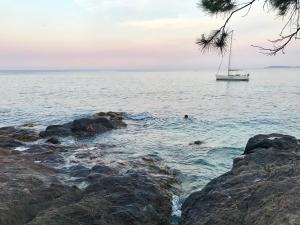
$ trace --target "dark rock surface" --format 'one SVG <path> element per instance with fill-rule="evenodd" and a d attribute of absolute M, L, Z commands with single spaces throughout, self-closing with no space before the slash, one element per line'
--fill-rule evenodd
<path fill-rule="evenodd" d="M 269 135 L 259 135 L 250 139 L 245 150 L 245 155 L 234 160 L 233 167 L 231 171 L 213 180 L 201 191 L 191 194 L 184 203 L 182 209 L 182 220 L 181 225 L 300 225 L 300 148 L 299 144 L 295 138 L 290 136 L 275 134 Z"/>
<path fill-rule="evenodd" d="M 30 221 L 41 211 L 47 208 L 61 196 L 67 193 L 74 192 L 74 197 L 76 192 L 77 191 L 65 186 L 59 186 L 55 171 L 44 166 L 35 164 L 29 159 L 21 155 L 21 153 L 12 150 L 0 149 L 0 178 L 1 182 L 0 189 L 0 225 L 10 225 L 25 224 Z"/>
<path fill-rule="evenodd" d="M 90 185 L 84 190 L 80 191 L 80 197 L 72 201 L 58 207 L 55 205 L 47 210 L 40 213 L 32 220 L 28 224 L 34 225 L 49 224 L 78 224 L 88 225 L 92 224 L 107 225 L 139 224 L 154 225 L 167 225 L 169 222 L 169 216 L 171 212 L 170 203 L 171 200 L 168 192 L 162 191 L 161 187 L 146 175 L 135 173 L 119 176 L 107 176 L 99 177 Z"/>
<path fill-rule="evenodd" d="M 10 137 L 4 136 L 0 136 L 0 147 L 18 147 L 23 145 L 23 143 L 14 139 Z"/>
<path fill-rule="evenodd" d="M 46 143 L 53 144 L 60 144 L 60 142 L 58 138 L 52 137 L 53 138 L 48 138 L 50 139 L 46 140 Z"/>
<path fill-rule="evenodd" d="M 159 158 L 151 156 L 145 157 L 139 160 L 121 162 L 116 165 L 106 165 L 105 161 L 90 168 L 83 165 L 75 165 L 60 169 L 53 169 L 59 165 L 64 165 L 65 161 L 63 155 L 76 150 L 73 146 L 40 145 L 36 144 L 29 147 L 26 151 L 20 152 L 9 149 L 0 148 L 0 225 L 7 225 L 80 225 L 89 225 L 93 224 L 102 225 L 166 225 L 170 224 L 172 205 L 172 195 L 176 182 L 173 172 L 162 164 Z"/>
<path fill-rule="evenodd" d="M 82 165 L 74 165 L 76 166 L 72 166 L 68 168 L 64 168 L 63 171 L 68 174 L 72 177 L 78 178 L 81 177 L 87 177 L 91 172 L 92 171 L 88 168 Z"/>
<path fill-rule="evenodd" d="M 39 136 L 37 132 L 33 130 L 29 129 L 24 129 L 16 127 L 3 127 L 1 128 L 0 129 L 0 136 L 4 137 L 8 137 L 17 140 L 15 141 L 27 142 L 31 142 L 35 141 L 39 139 Z"/>
<path fill-rule="evenodd" d="M 258 148 L 268 148 L 272 147 L 280 149 L 289 149 L 294 148 L 297 146 L 298 142 L 296 138 L 292 136 L 287 135 L 277 134 L 264 135 L 260 134 L 261 135 L 257 135 L 252 138 L 250 138 L 246 146 L 244 154 L 248 154 L 252 152 L 252 150 L 254 150 Z"/>
<path fill-rule="evenodd" d="M 108 113 L 98 113 L 94 115 L 90 118 L 83 118 L 75 120 L 72 122 L 60 125 L 52 125 L 47 127 L 46 130 L 41 132 L 40 135 L 42 138 L 51 137 L 64 137 L 73 136 L 78 138 L 82 138 L 92 136 L 96 134 L 100 134 L 110 130 L 119 128 L 126 127 L 126 125 L 123 121 L 123 113 L 118 113 L 110 112 Z"/>
<path fill-rule="evenodd" d="M 190 145 L 200 145 L 204 144 L 204 142 L 199 140 L 197 141 L 195 141 L 189 144 Z"/>
<path fill-rule="evenodd" d="M 39 139 L 39 137 L 38 133 L 33 130 L 29 129 L 25 129 L 14 127 L 3 127 L 1 128 L 0 129 L 0 147 L 18 147 L 23 145 L 23 142 L 31 142 L 35 141 Z"/>
<path fill-rule="evenodd" d="M 40 136 L 43 138 L 50 137 L 54 136 L 63 137 L 71 136 L 72 134 L 71 128 L 71 124 L 69 123 L 61 125 L 51 125 L 47 127 L 45 131 L 40 132 Z"/>

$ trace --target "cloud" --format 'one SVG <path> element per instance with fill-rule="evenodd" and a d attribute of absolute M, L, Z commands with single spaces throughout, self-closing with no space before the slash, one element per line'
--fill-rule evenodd
<path fill-rule="evenodd" d="M 221 20 L 217 20 L 211 21 L 211 19 L 210 18 L 188 17 L 178 17 L 174 18 L 162 18 L 150 20 L 126 21 L 123 25 L 125 25 L 129 27 L 148 30 L 175 30 L 179 31 L 184 30 L 196 30 L 198 33 L 198 28 L 204 27 L 207 29 L 212 28 L 216 28 L 217 24 L 221 22 Z"/>
<path fill-rule="evenodd" d="M 78 5 L 87 10 L 93 12 L 108 10 L 112 10 L 118 8 L 129 8 L 134 6 L 137 1 L 133 0 L 129 1 L 131 0 L 74 0 Z M 142 2 L 145 0 L 139 0 Z"/>
<path fill-rule="evenodd" d="M 115 20 L 122 19 L 122 20 L 133 19 L 152 19 L 161 18 L 176 17 L 184 15 L 192 16 L 199 12 L 196 6 L 197 0 L 181 1 L 183 0 L 173 0 L 171 4 L 169 0 L 74 0 L 74 2 L 82 8 L 92 13 L 96 13 L 105 17 L 109 17 Z"/>

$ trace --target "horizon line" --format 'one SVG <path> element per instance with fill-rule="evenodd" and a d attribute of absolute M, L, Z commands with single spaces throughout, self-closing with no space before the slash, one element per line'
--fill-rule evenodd
<path fill-rule="evenodd" d="M 19 68 L 11 69 L 13 68 L 5 69 L 0 69 L 0 72 L 78 72 L 82 71 L 99 72 L 178 72 L 183 71 L 181 72 L 187 71 L 191 71 L 210 70 L 214 70 L 215 68 L 210 67 L 208 68 L 204 68 L 184 69 L 156 69 L 152 68 L 140 69 L 107 69 L 87 68 L 78 68 L 80 69 L 72 68 L 59 68 L 55 69 L 43 68 L 37 68 L 39 69 L 33 68 Z M 278 68 L 282 67 L 299 68 L 299 66 L 295 66 L 273 65 L 272 66 L 254 67 L 244 68 L 245 70 L 250 69 L 266 69 L 272 67 L 278 67 Z"/>

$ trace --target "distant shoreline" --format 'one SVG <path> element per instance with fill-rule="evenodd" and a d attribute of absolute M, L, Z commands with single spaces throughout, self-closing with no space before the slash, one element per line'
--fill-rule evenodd
<path fill-rule="evenodd" d="M 299 69 L 300 67 L 300 66 L 267 66 L 269 67 L 264 67 L 264 69 L 295 69 L 295 68 Z"/>

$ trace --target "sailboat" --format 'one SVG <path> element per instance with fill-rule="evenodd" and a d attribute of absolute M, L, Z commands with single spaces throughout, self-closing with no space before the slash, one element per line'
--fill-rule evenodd
<path fill-rule="evenodd" d="M 239 69 L 232 69 L 231 66 L 231 61 L 232 49 L 233 35 L 233 31 L 232 31 L 230 47 L 229 58 L 229 60 L 227 74 L 221 75 L 223 74 L 218 74 L 220 70 L 220 66 L 218 72 L 216 75 L 216 80 L 219 81 L 249 81 L 249 76 L 250 78 L 249 72 L 248 74 L 244 73 Z"/>

